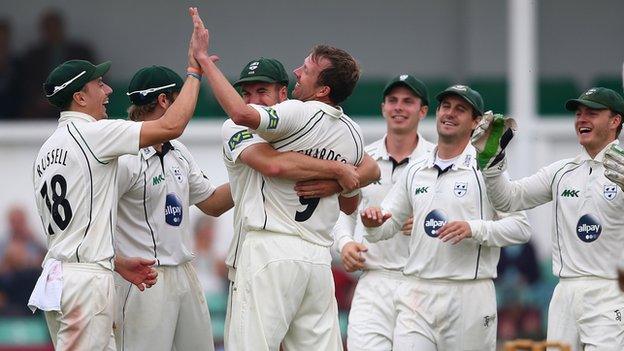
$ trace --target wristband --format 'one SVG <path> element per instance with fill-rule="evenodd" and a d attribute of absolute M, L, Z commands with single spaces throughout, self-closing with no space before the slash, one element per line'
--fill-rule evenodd
<path fill-rule="evenodd" d="M 192 72 L 187 72 L 187 76 L 190 76 L 195 78 L 199 80 L 200 82 L 202 77 L 202 76 L 196 73 Z"/>
<path fill-rule="evenodd" d="M 344 191 L 340 193 L 340 196 L 347 198 L 351 198 L 353 197 L 361 194 L 361 189 L 359 188 L 356 189 L 350 192 L 346 192 Z"/>
<path fill-rule="evenodd" d="M 187 72 L 195 73 L 196 74 L 201 75 L 203 73 L 201 69 L 202 68 L 198 68 L 190 66 L 188 67 L 187 68 Z"/>

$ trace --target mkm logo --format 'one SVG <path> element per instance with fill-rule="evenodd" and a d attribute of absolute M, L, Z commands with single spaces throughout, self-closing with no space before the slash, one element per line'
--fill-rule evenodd
<path fill-rule="evenodd" d="M 424 187 L 417 187 L 414 192 L 414 195 L 424 194 L 428 192 L 428 187 L 422 186 Z"/>
<path fill-rule="evenodd" d="M 163 174 L 159 174 L 161 175 L 155 176 L 153 178 L 153 185 L 157 185 L 161 182 L 165 180 Z"/>
<path fill-rule="evenodd" d="M 564 197 L 579 197 L 579 194 L 580 190 L 566 189 L 562 192 L 561 196 Z"/>

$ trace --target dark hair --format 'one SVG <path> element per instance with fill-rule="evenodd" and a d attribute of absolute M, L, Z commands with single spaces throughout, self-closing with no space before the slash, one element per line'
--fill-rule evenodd
<path fill-rule="evenodd" d="M 322 58 L 326 59 L 330 62 L 331 66 L 320 72 L 318 78 L 318 85 L 324 85 L 330 88 L 329 98 L 334 104 L 338 104 L 344 101 L 351 95 L 360 76 L 360 69 L 358 64 L 354 58 L 348 53 L 341 49 L 326 45 L 317 45 L 312 48 L 311 55 L 312 60 L 316 61 Z"/>

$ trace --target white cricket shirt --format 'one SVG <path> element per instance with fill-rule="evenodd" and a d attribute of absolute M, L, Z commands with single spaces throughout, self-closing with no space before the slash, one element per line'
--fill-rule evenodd
<path fill-rule="evenodd" d="M 126 154 L 136 154 L 139 149 L 141 123 L 121 120 L 96 120 L 87 114 L 71 111 L 63 111 L 60 116 L 58 127 L 42 146 L 34 162 L 33 169 L 33 182 L 37 207 L 47 238 L 48 253 L 43 261 L 52 258 L 65 262 L 99 263 L 106 268 L 113 269 L 113 233 L 117 202 L 116 174 L 119 156 Z"/>
<path fill-rule="evenodd" d="M 242 162 L 239 157 L 243 151 L 248 147 L 255 144 L 268 143 L 257 135 L 252 133 L 247 127 L 243 127 L 235 124 L 232 120 L 228 119 L 223 123 L 222 130 L 223 152 L 223 158 L 228 174 L 232 196 L 235 204 L 233 215 L 234 235 L 229 247 L 226 259 L 226 264 L 228 267 L 235 268 L 241 247 L 245 237 L 245 230 L 243 230 L 243 224 L 246 217 L 259 217 L 264 216 L 262 192 L 261 192 L 263 180 L 261 174 Z"/>
<path fill-rule="evenodd" d="M 386 136 L 366 146 L 365 150 L 378 164 L 382 175 L 379 180 L 361 189 L 361 200 L 358 210 L 349 216 L 341 212 L 338 222 L 334 228 L 334 236 L 340 253 L 345 244 L 352 241 L 363 242 L 369 250 L 361 254 L 365 260 L 365 269 L 379 269 L 402 270 L 408 257 L 409 236 L 398 233 L 390 239 L 372 243 L 363 238 L 365 231 L 358 214 L 364 209 L 373 206 L 380 206 L 382 201 L 408 165 L 408 161 L 416 160 L 432 152 L 435 146 L 418 134 L 418 143 L 409 158 L 399 163 L 388 154 L 386 147 Z"/>
<path fill-rule="evenodd" d="M 117 252 L 126 257 L 156 258 L 158 265 L 180 265 L 193 259 L 194 236 L 193 229 L 189 222 L 189 207 L 205 200 L 213 194 L 215 187 L 203 173 L 186 147 L 179 141 L 173 140 L 164 144 L 160 154 L 152 147 L 143 148 L 138 155 L 127 155 L 119 158 L 118 180 L 119 198 L 115 245 Z"/>
<path fill-rule="evenodd" d="M 271 143 L 277 151 L 296 151 L 312 157 L 327 160 L 334 160 L 356 165 L 361 162 L 363 155 L 363 142 L 362 133 L 358 125 L 342 112 L 342 110 L 317 101 L 307 101 L 289 100 L 270 107 L 251 105 L 260 113 L 261 121 L 256 132 L 264 139 Z M 338 219 L 339 207 L 337 195 L 323 198 L 306 199 L 298 197 L 294 191 L 295 181 L 275 178 L 263 178 L 261 193 L 263 200 L 262 212 L 256 212 L 259 216 L 249 217 L 249 230 L 263 230 L 290 235 L 297 235 L 308 241 L 321 246 L 331 246 L 333 242 L 332 229 Z"/>
<path fill-rule="evenodd" d="M 485 178 L 488 194 L 494 206 L 503 210 L 528 209 L 552 201 L 553 231 L 551 235 L 552 244 L 553 274 L 559 277 L 576 277 L 593 276 L 611 279 L 618 278 L 616 269 L 619 258 L 624 250 L 624 196 L 619 187 L 604 176 L 604 152 L 613 144 L 619 144 L 617 140 L 606 146 L 593 160 L 584 150 L 576 157 L 555 162 L 539 170 L 536 174 L 510 183 L 504 176 Z"/>
<path fill-rule="evenodd" d="M 437 149 L 425 157 L 410 163 L 382 203 L 381 208 L 393 216 L 378 228 L 366 228 L 366 238 L 370 241 L 378 241 L 397 235 L 404 222 L 412 214 L 414 219 L 409 245 L 409 254 L 403 273 L 421 278 L 430 279 L 469 280 L 496 277 L 496 268 L 502 246 L 525 243 L 530 239 L 530 228 L 524 213 L 515 213 L 505 214 L 496 212 L 487 198 L 482 176 L 476 165 L 476 150 L 469 144 L 453 165 L 442 171 L 435 164 Z M 454 245 L 437 239 L 437 232 L 445 223 L 459 220 L 468 221 L 472 232 L 472 238 L 467 238 Z"/>

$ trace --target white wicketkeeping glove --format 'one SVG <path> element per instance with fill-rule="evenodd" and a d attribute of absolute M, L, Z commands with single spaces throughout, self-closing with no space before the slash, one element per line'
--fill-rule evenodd
<path fill-rule="evenodd" d="M 505 117 L 500 114 L 493 114 L 491 110 L 483 115 L 481 120 L 475 129 L 471 138 L 471 142 L 477 151 L 477 161 L 479 169 L 487 176 L 495 176 L 505 171 L 507 166 L 506 164 L 505 149 L 513 137 L 518 125 L 513 118 Z"/>
<path fill-rule="evenodd" d="M 617 184 L 624 191 L 624 149 L 618 145 L 614 144 L 606 151 L 604 161 L 605 172 L 604 173 L 605 177 Z"/>

